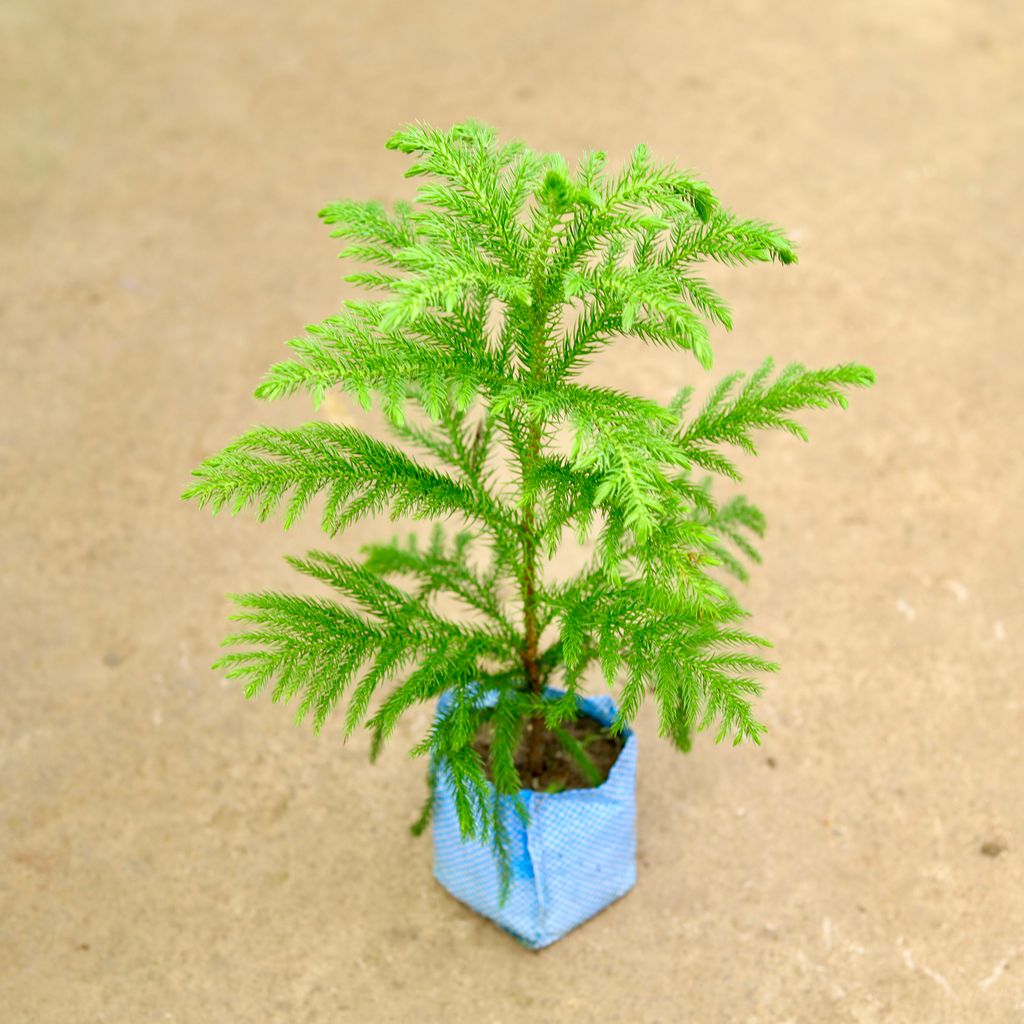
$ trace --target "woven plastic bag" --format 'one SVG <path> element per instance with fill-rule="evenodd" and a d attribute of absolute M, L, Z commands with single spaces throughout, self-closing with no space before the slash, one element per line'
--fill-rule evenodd
<path fill-rule="evenodd" d="M 511 857 L 511 881 L 505 902 L 501 901 L 499 864 L 489 843 L 461 837 L 452 789 L 442 761 L 437 767 L 433 820 L 434 876 L 451 895 L 494 922 L 532 949 L 551 944 L 628 892 L 635 883 L 635 792 L 637 740 L 631 730 L 623 730 L 624 746 L 602 786 L 548 794 L 526 789 L 519 792 L 529 817 L 526 826 L 514 807 L 513 797 L 501 797 L 500 814 L 508 834 Z M 580 697 L 579 708 L 606 726 L 611 724 L 617 709 L 609 696 Z M 447 694 L 439 700 L 438 715 L 443 715 L 448 703 Z"/>

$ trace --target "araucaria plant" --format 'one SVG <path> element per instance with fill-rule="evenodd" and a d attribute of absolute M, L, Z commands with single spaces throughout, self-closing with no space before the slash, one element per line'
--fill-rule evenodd
<path fill-rule="evenodd" d="M 639 145 L 617 173 L 607 171 L 605 153 L 589 151 L 574 169 L 561 157 L 498 141 L 492 129 L 471 121 L 444 132 L 419 124 L 398 130 L 387 146 L 414 158 L 406 175 L 425 179 L 412 203 L 334 202 L 319 214 L 348 245 L 341 255 L 368 266 L 346 279 L 384 294 L 379 301 L 354 300 L 289 344 L 293 357 L 272 367 L 255 396 L 272 400 L 306 390 L 316 404 L 336 388 L 370 408 L 375 396 L 396 443 L 332 421 L 253 429 L 201 464 L 184 496 L 216 510 L 252 508 L 261 521 L 280 511 L 286 528 L 320 495 L 323 531 L 334 538 L 357 520 L 384 512 L 436 523 L 427 540 L 371 544 L 359 559 L 321 550 L 289 561 L 300 572 L 333 588 L 340 600 L 265 591 L 235 596 L 244 630 L 226 639 L 236 649 L 217 662 L 252 696 L 269 687 L 275 701 L 295 699 L 318 731 L 337 712 L 345 736 L 366 724 L 375 755 L 407 710 L 445 694 L 446 707 L 412 751 L 427 757 L 433 786 L 443 764 L 462 832 L 502 848 L 505 830 L 495 794 L 515 797 L 541 785 L 544 751 L 554 738 L 594 778 L 586 747 L 569 733 L 585 678 L 603 679 L 618 697 L 612 733 L 626 729 L 647 696 L 656 704 L 660 733 L 685 751 L 693 731 L 714 728 L 718 739 L 759 741 L 763 728 L 755 716 L 756 674 L 777 668 L 760 653 L 769 643 L 742 627 L 745 614 L 725 578 L 743 579 L 765 525 L 761 512 L 744 498 L 715 499 L 710 477 L 740 478 L 728 449 L 755 452 L 755 432 L 777 428 L 804 438 L 798 411 L 846 404 L 846 389 L 871 384 L 871 370 L 852 363 L 815 371 L 793 364 L 774 374 L 770 359 L 748 375 L 730 373 L 698 406 L 685 386 L 669 403 L 583 382 L 582 371 L 620 337 L 690 352 L 703 371 L 713 364 L 708 324 L 731 328 L 730 308 L 698 273 L 701 263 L 795 262 L 794 246 L 774 225 L 733 215 L 698 178 L 656 161 Z M 572 535 L 589 546 L 589 563 L 570 578 L 554 578 L 548 561 Z"/>

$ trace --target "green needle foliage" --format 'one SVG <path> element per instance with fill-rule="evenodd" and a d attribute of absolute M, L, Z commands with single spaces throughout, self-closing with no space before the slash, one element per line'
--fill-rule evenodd
<path fill-rule="evenodd" d="M 380 301 L 355 301 L 289 343 L 292 357 L 272 367 L 255 394 L 265 400 L 307 391 L 316 405 L 334 388 L 370 407 L 375 396 L 398 444 L 384 442 L 355 429 L 317 421 L 292 429 L 255 428 L 201 464 L 184 496 L 216 511 L 253 509 L 260 520 L 279 514 L 287 528 L 318 498 L 323 530 L 332 537 L 359 519 L 384 513 L 436 522 L 429 543 L 374 544 L 356 561 L 318 550 L 290 564 L 335 591 L 336 599 L 263 592 L 235 596 L 243 629 L 225 640 L 234 649 L 218 662 L 252 696 L 267 688 L 319 728 L 337 711 L 345 736 L 366 725 L 376 753 L 408 709 L 451 690 L 451 705 L 412 751 L 449 770 L 464 834 L 504 842 L 494 794 L 517 794 L 523 785 L 514 756 L 525 741 L 535 771 L 545 729 L 575 744 L 562 725 L 577 714 L 575 696 L 592 664 L 618 692 L 618 730 L 633 719 L 646 696 L 654 698 L 662 734 L 685 751 L 692 731 L 715 727 L 718 739 L 759 741 L 763 728 L 752 712 L 759 673 L 777 668 L 760 653 L 769 643 L 743 628 L 744 612 L 722 577 L 745 579 L 765 524 L 762 514 L 742 497 L 716 502 L 708 474 L 740 479 L 729 449 L 754 452 L 756 432 L 775 428 L 806 438 L 796 413 L 846 403 L 846 390 L 872 384 L 872 371 L 855 363 L 814 371 L 794 364 L 773 375 L 772 363 L 721 380 L 701 407 L 691 412 L 687 388 L 668 404 L 580 381 L 581 370 L 623 335 L 691 353 L 705 371 L 712 363 L 708 324 L 732 327 L 729 306 L 698 274 L 700 263 L 796 262 L 793 244 L 769 222 L 741 219 L 721 206 L 706 184 L 635 149 L 619 174 L 606 171 L 604 153 L 588 152 L 574 170 L 561 157 L 498 141 L 491 128 L 471 121 L 443 132 L 418 123 L 396 132 L 387 146 L 414 158 L 406 175 L 424 178 L 414 203 L 335 202 L 319 215 L 347 245 L 341 255 L 372 267 L 346 279 L 382 292 Z M 588 567 L 568 581 L 545 578 L 544 566 L 569 532 L 593 548 Z M 488 766 L 472 743 L 485 720 L 493 723 Z M 480 706 L 481 691 L 497 693 L 493 706 Z"/>

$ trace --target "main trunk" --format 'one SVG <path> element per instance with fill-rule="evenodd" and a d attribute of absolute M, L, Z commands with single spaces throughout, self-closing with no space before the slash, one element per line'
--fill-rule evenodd
<path fill-rule="evenodd" d="M 522 592 L 524 623 L 523 671 L 528 688 L 537 698 L 542 695 L 543 684 L 539 660 L 539 634 L 537 616 L 538 567 L 537 558 L 536 511 L 532 500 L 527 503 L 523 513 L 523 558 Z M 530 374 L 535 383 L 543 380 L 546 366 L 546 324 L 552 298 L 547 294 L 546 259 L 554 230 L 559 218 L 559 209 L 553 205 L 544 214 L 542 227 L 534 254 L 530 277 L 532 297 L 528 346 Z M 543 735 L 545 727 L 542 717 L 535 715 L 530 719 L 528 738 L 528 767 L 532 778 L 539 776 L 543 767 Z M 542 427 L 539 419 L 529 423 L 526 450 L 520 457 L 524 481 L 534 471 L 540 459 L 542 446 Z"/>
<path fill-rule="evenodd" d="M 539 662 L 539 641 L 537 615 L 537 543 L 535 533 L 535 512 L 531 505 L 526 510 L 523 517 L 524 545 L 523 599 L 525 636 L 522 657 L 523 671 L 529 690 L 536 696 L 541 697 L 543 686 Z M 539 776 L 543 767 L 543 734 L 545 727 L 541 716 L 532 716 L 529 722 L 528 731 L 528 766 L 531 777 Z M 540 442 L 540 428 L 531 428 L 530 443 L 531 455 L 539 454 Z"/>

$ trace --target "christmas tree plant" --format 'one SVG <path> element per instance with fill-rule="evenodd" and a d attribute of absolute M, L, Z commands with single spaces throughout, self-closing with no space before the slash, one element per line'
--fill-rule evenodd
<path fill-rule="evenodd" d="M 200 465 L 184 497 L 217 510 L 252 508 L 261 521 L 280 511 L 286 529 L 320 496 L 322 529 L 333 538 L 357 520 L 382 513 L 436 522 L 430 541 L 369 544 L 358 560 L 321 550 L 288 560 L 300 573 L 329 585 L 341 600 L 264 591 L 234 597 L 245 631 L 226 638 L 233 650 L 217 663 L 252 696 L 269 687 L 275 701 L 295 699 L 318 731 L 337 710 L 345 737 L 364 724 L 371 730 L 374 757 L 407 710 L 447 692 L 448 707 L 412 751 L 447 767 L 463 834 L 502 844 L 495 793 L 513 796 L 537 778 L 547 733 L 564 740 L 577 760 L 588 756 L 562 727 L 578 714 L 577 696 L 592 665 L 618 695 L 616 730 L 632 721 L 647 696 L 656 704 L 660 733 L 685 751 L 692 731 L 715 727 L 718 739 L 758 741 L 763 729 L 752 709 L 757 673 L 776 669 L 760 652 L 769 643 L 741 627 L 746 614 L 726 584 L 726 573 L 743 581 L 765 520 L 743 497 L 715 500 L 709 476 L 740 479 L 728 448 L 754 453 L 754 432 L 777 428 L 805 438 L 795 412 L 846 403 L 845 391 L 872 383 L 872 371 L 854 363 L 816 371 L 792 364 L 774 375 L 770 359 L 749 375 L 729 374 L 696 409 L 686 387 L 668 404 L 580 380 L 589 362 L 622 336 L 691 353 L 704 371 L 713 363 L 708 324 L 731 328 L 730 308 L 698 274 L 700 263 L 795 262 L 794 245 L 772 224 L 735 217 L 698 178 L 657 162 L 639 145 L 618 173 L 606 172 L 603 152 L 589 152 L 573 170 L 562 157 L 499 141 L 489 127 L 471 121 L 444 132 L 416 124 L 396 132 L 387 147 L 414 157 L 406 175 L 426 178 L 412 203 L 335 202 L 319 214 L 348 245 L 341 255 L 380 268 L 352 273 L 346 280 L 384 293 L 380 301 L 354 301 L 289 344 L 293 357 L 272 367 L 255 395 L 272 400 L 305 390 L 317 405 L 329 389 L 341 389 L 369 409 L 375 396 L 397 444 L 330 422 L 251 430 Z M 592 548 L 589 564 L 571 578 L 554 579 L 546 563 L 572 535 Z M 486 759 L 474 741 L 486 721 L 491 734 Z"/>

